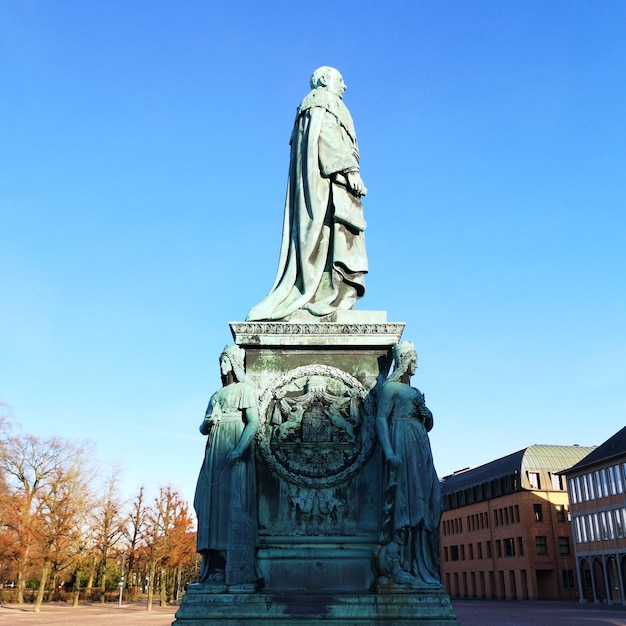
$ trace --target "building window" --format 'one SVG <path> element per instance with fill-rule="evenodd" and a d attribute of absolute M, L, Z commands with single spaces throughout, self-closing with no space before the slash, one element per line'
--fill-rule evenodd
<path fill-rule="evenodd" d="M 523 544 L 523 539 L 520 535 L 520 537 L 518 537 L 518 553 L 521 557 L 524 553 Z"/>
<path fill-rule="evenodd" d="M 604 497 L 607 497 L 609 494 L 608 487 L 607 474 L 606 469 L 601 469 L 600 471 L 600 475 L 602 483 L 602 492 Z"/>
<path fill-rule="evenodd" d="M 498 540 L 496 540 L 496 551 L 497 557 L 502 557 L 502 551 L 501 542 L 498 538 Z"/>
<path fill-rule="evenodd" d="M 579 544 L 582 542 L 582 539 L 580 527 L 580 520 L 578 517 L 574 517 L 573 520 L 573 534 L 575 542 Z"/>
<path fill-rule="evenodd" d="M 474 551 L 473 544 L 470 543 L 468 546 L 469 550 L 469 559 L 472 560 L 474 559 Z"/>
<path fill-rule="evenodd" d="M 565 506 L 563 505 L 556 505 L 555 510 L 556 508 L 556 518 L 557 522 L 565 522 Z"/>
<path fill-rule="evenodd" d="M 593 536 L 593 540 L 600 541 L 602 537 L 600 529 L 599 517 L 597 513 L 593 513 L 591 517 L 592 518 Z"/>
<path fill-rule="evenodd" d="M 547 538 L 544 536 L 537 536 L 536 539 L 536 550 L 538 555 L 545 555 L 548 553 L 547 550 Z"/>
<path fill-rule="evenodd" d="M 459 552 L 458 545 L 455 545 L 450 547 L 450 559 L 453 561 L 458 561 L 459 559 Z"/>
<path fill-rule="evenodd" d="M 558 538 L 559 548 L 559 554 L 564 555 L 569 555 L 570 553 L 570 547 L 569 538 L 567 537 L 560 537 Z"/>
<path fill-rule="evenodd" d="M 509 538 L 504 540 L 505 548 L 505 555 L 508 556 L 515 556 L 515 543 L 513 538 Z"/>
<path fill-rule="evenodd" d="M 492 558 L 493 554 L 492 551 L 492 545 L 491 541 L 486 541 L 487 554 L 487 558 Z"/>
<path fill-rule="evenodd" d="M 581 501 L 586 501 L 589 499 L 588 488 L 586 477 L 586 475 L 584 475 L 579 477 L 580 484 L 581 490 Z"/>
<path fill-rule="evenodd" d="M 587 499 L 591 500 L 596 498 L 594 485 L 593 476 L 592 474 L 587 474 L 586 476 L 586 480 L 589 494 Z"/>
<path fill-rule="evenodd" d="M 515 515 L 515 522 L 518 523 L 520 522 L 519 505 L 515 505 L 514 509 Z"/>
<path fill-rule="evenodd" d="M 543 521 L 542 505 L 540 504 L 534 504 L 533 507 L 535 521 L 539 522 Z"/>
<path fill-rule="evenodd" d="M 550 474 L 552 489 L 558 491 L 562 491 L 563 489 L 563 480 L 562 476 L 558 474 L 550 473 Z"/>
<path fill-rule="evenodd" d="M 566 589 L 574 589 L 574 581 L 573 570 L 569 569 L 562 570 L 562 575 L 563 587 Z"/>
<path fill-rule="evenodd" d="M 465 560 L 465 546 L 463 545 L 460 546 L 461 552 L 461 560 Z"/>
<path fill-rule="evenodd" d="M 537 490 L 541 490 L 541 485 L 540 476 L 538 472 L 527 472 L 529 482 L 531 489 Z"/>
<path fill-rule="evenodd" d="M 611 495 L 617 495 L 616 481 L 615 472 L 616 467 L 612 466 L 607 469 L 610 492 Z"/>
<path fill-rule="evenodd" d="M 615 512 L 615 532 L 618 537 L 621 538 L 624 536 L 624 525 L 622 522 L 623 515 L 625 511 L 622 509 L 617 509 Z"/>
<path fill-rule="evenodd" d="M 446 563 L 449 559 L 449 557 L 448 546 L 444 547 L 444 561 L 446 561 Z"/>
<path fill-rule="evenodd" d="M 480 542 L 477 543 L 478 559 L 482 559 L 483 558 L 482 543 Z"/>
<path fill-rule="evenodd" d="M 599 515 L 601 532 L 600 538 L 604 540 L 609 539 L 609 535 L 607 525 L 606 512 L 602 511 Z"/>
<path fill-rule="evenodd" d="M 588 540 L 589 535 L 588 530 L 588 525 L 587 516 L 583 516 L 579 518 L 581 537 L 581 542 L 585 544 Z"/>

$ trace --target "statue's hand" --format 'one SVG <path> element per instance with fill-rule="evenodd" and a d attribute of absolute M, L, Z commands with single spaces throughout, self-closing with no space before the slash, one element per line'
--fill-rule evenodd
<path fill-rule="evenodd" d="M 233 465 L 241 459 L 242 453 L 236 449 L 234 449 L 227 455 L 226 459 L 227 463 Z"/>
<path fill-rule="evenodd" d="M 400 457 L 398 456 L 394 453 L 389 453 L 386 457 L 387 462 L 394 468 L 399 466 L 401 461 Z"/>
<path fill-rule="evenodd" d="M 349 190 L 356 196 L 365 196 L 367 193 L 367 189 L 364 184 L 360 176 L 359 172 L 348 172 L 346 176 Z"/>

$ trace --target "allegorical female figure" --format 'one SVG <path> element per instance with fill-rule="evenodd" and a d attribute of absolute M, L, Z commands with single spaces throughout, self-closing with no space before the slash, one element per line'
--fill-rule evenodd
<path fill-rule="evenodd" d="M 220 357 L 220 364 L 223 387 L 211 397 L 200 432 L 208 437 L 204 460 L 197 483 L 194 504 L 198 520 L 197 551 L 203 556 L 199 582 L 216 592 L 233 591 L 253 591 L 256 577 L 254 555 L 257 523 L 256 516 L 256 492 L 254 456 L 251 444 L 258 427 L 258 397 L 254 386 L 246 381 L 244 369 L 244 350 L 235 345 L 226 346 Z"/>
<path fill-rule="evenodd" d="M 384 384 L 379 397 L 376 426 L 378 435 L 387 463 L 386 499 L 383 523 L 383 547 L 379 556 L 379 564 L 383 573 L 393 583 L 418 588 L 440 585 L 439 562 L 439 526 L 442 509 L 441 489 L 434 465 L 428 434 L 433 426 L 433 415 L 425 405 L 424 394 L 408 384 L 417 367 L 417 355 L 411 342 L 400 342 L 393 349 L 395 369 Z"/>

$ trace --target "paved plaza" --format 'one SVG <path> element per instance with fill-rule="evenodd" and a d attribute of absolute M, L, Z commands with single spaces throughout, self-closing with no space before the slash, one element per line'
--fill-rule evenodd
<path fill-rule="evenodd" d="M 453 605 L 462 626 L 626 626 L 626 607 L 550 601 L 454 601 Z M 136 625 L 171 626 L 177 606 L 162 607 L 156 606 L 148 613 L 144 604 L 124 605 L 120 608 L 115 604 L 102 605 L 98 604 L 83 605 L 73 608 L 67 603 L 52 603 L 43 605 L 41 613 L 35 614 L 31 605 L 4 604 L 0 606 L 0 624 L 15 626 L 131 626 Z"/>

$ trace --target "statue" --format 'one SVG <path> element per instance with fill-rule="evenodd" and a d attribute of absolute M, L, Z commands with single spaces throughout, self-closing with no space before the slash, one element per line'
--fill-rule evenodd
<path fill-rule="evenodd" d="M 301 308 L 318 317 L 340 310 L 351 309 L 365 291 L 364 277 L 368 269 L 363 230 L 366 225 L 362 215 L 361 197 L 368 193 L 359 174 L 359 156 L 355 131 L 351 116 L 342 99 L 346 86 L 338 70 L 328 67 L 320 67 L 311 76 L 311 91 L 299 106 L 290 142 L 291 152 L 282 241 L 277 277 L 269 295 L 249 311 L 247 321 L 283 320 Z"/>
<path fill-rule="evenodd" d="M 433 426 L 433 416 L 425 404 L 424 395 L 417 389 L 410 386 L 409 382 L 417 367 L 417 356 L 412 342 L 402 342 L 395 345 L 393 350 L 395 369 L 385 382 L 380 393 L 376 422 L 377 432 L 387 463 L 387 475 L 382 534 L 383 545 L 378 555 L 378 567 L 382 576 L 379 582 L 391 582 L 399 585 L 418 588 L 440 587 L 439 564 L 439 526 L 442 509 L 441 489 L 434 466 L 428 435 Z"/>
<path fill-rule="evenodd" d="M 251 445 L 259 424 L 257 391 L 246 379 L 244 368 L 245 351 L 236 345 L 228 345 L 219 357 L 223 386 L 211 398 L 199 432 L 208 436 L 204 460 L 197 483 L 194 504 L 198 520 L 197 551 L 203 556 L 199 580 L 210 592 L 221 593 L 228 591 L 254 592 L 256 580 L 254 554 L 257 527 L 254 452 Z"/>

